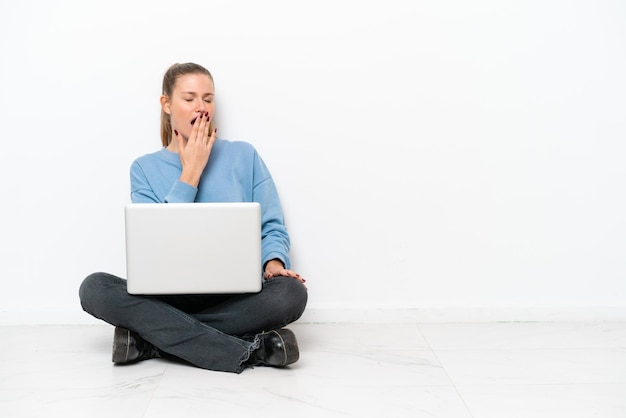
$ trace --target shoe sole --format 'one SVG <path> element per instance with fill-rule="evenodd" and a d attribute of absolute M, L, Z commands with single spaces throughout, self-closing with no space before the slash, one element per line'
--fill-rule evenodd
<path fill-rule="evenodd" d="M 128 362 L 129 348 L 130 334 L 130 330 L 125 329 L 120 327 L 115 327 L 112 355 L 112 361 L 115 363 L 119 363 L 123 364 Z"/>

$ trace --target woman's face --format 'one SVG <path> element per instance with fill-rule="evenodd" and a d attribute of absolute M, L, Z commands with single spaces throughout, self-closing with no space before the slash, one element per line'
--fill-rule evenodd
<path fill-rule="evenodd" d="M 193 124 L 198 116 L 205 112 L 209 113 L 210 120 L 212 120 L 214 112 L 214 85 L 211 79 L 205 74 L 187 74 L 178 77 L 171 96 L 161 96 L 161 104 L 164 111 L 170 115 L 172 130 L 178 130 L 184 139 L 189 139 Z"/>

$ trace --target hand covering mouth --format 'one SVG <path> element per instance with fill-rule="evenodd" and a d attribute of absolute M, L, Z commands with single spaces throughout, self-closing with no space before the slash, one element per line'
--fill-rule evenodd
<path fill-rule="evenodd" d="M 195 125 L 194 124 L 198 118 L 199 116 L 196 117 L 191 120 L 191 125 Z"/>

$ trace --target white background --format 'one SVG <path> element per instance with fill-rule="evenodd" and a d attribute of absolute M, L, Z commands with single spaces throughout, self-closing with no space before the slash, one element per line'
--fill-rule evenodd
<path fill-rule="evenodd" d="M 283 1 L 141 1 L 0 0 L 0 121 L 3 133 L 0 155 L 1 203 L 0 312 L 14 319 L 32 314 L 43 321 L 59 311 L 83 319 L 77 292 L 83 277 L 96 270 L 125 276 L 123 205 L 129 201 L 129 167 L 134 158 L 159 149 L 159 97 L 163 72 L 174 62 L 196 61 L 210 69 L 216 81 L 218 136 L 254 143 L 272 172 L 280 192 L 292 240 L 293 267 L 309 280 L 309 309 L 417 309 L 444 312 L 448 309 L 626 309 L 626 163 L 626 5 L 620 1 Z"/>

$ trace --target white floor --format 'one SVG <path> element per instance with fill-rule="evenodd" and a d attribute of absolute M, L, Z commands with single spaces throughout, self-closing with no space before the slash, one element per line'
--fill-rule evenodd
<path fill-rule="evenodd" d="M 84 417 L 133 418 L 246 416 L 265 417 L 473 417 L 477 418 L 544 417 L 626 417 L 626 323 L 357 324 L 295 324 L 290 327 L 299 336 L 301 360 L 288 369 L 254 368 L 239 375 L 207 371 L 159 359 L 128 366 L 116 366 L 109 362 L 113 328 L 107 325 L 43 326 L 0 326 L 0 417 Z"/>

